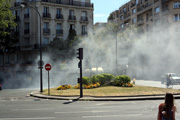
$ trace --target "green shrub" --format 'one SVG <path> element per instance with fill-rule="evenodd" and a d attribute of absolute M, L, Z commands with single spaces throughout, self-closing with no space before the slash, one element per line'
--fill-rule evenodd
<path fill-rule="evenodd" d="M 98 80 L 97 76 L 93 75 L 94 76 L 91 76 L 90 80 L 92 84 L 95 84 L 99 81 Z"/>
<path fill-rule="evenodd" d="M 105 77 L 107 83 L 108 82 L 109 82 L 114 79 L 114 75 L 106 73 L 101 74 Z"/>
<path fill-rule="evenodd" d="M 129 76 L 125 75 L 120 75 L 122 76 L 116 76 L 114 81 L 114 85 L 117 86 L 122 86 L 124 84 L 129 84 L 131 80 Z"/>
<path fill-rule="evenodd" d="M 90 81 L 89 77 L 82 77 L 82 84 L 86 85 L 90 85 Z"/>
<path fill-rule="evenodd" d="M 106 81 L 105 77 L 101 74 L 97 75 L 96 75 L 98 79 L 98 81 L 100 84 L 101 85 L 105 85 Z"/>

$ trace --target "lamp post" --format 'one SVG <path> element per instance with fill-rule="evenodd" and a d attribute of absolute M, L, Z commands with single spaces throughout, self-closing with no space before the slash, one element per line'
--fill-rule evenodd
<path fill-rule="evenodd" d="M 36 11 L 39 16 L 40 22 L 40 29 L 39 27 L 40 31 L 40 46 L 39 50 L 40 54 L 40 61 L 38 62 L 40 71 L 40 92 L 43 92 L 43 84 L 42 71 L 44 62 L 42 60 L 42 44 L 41 31 L 41 16 L 37 9 L 35 7 L 28 5 L 26 4 L 28 3 L 22 2 L 20 4 L 22 8 L 27 7 L 32 8 Z"/>

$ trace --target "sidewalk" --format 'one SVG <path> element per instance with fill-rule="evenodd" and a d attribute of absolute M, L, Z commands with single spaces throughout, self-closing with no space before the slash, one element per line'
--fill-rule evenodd
<path fill-rule="evenodd" d="M 85 96 L 81 98 L 78 96 L 67 96 L 69 97 L 65 96 L 50 96 L 41 94 L 39 91 L 35 91 L 31 93 L 30 92 L 30 96 L 31 96 L 44 99 L 48 99 L 61 100 L 65 100 L 80 101 L 127 101 L 142 100 L 162 100 L 164 99 L 164 95 L 150 95 L 134 96 L 110 96 L 112 97 L 108 96 L 104 97 L 103 95 L 103 97 L 89 96 Z M 180 99 L 180 94 L 174 94 L 175 99 Z"/>

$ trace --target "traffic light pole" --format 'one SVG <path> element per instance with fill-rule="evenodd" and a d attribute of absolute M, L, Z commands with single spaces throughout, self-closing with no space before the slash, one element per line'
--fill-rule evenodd
<path fill-rule="evenodd" d="M 82 60 L 80 60 L 80 65 L 81 63 L 80 70 L 80 97 L 83 97 L 83 92 L 82 88 L 83 90 L 82 85 Z"/>
<path fill-rule="evenodd" d="M 82 66 L 83 52 L 83 48 L 76 49 L 78 50 L 77 56 L 78 54 L 77 58 L 80 60 L 78 64 L 78 68 L 80 68 L 80 78 L 78 78 L 78 83 L 80 83 L 80 97 L 83 97 L 83 93 L 82 82 Z"/>

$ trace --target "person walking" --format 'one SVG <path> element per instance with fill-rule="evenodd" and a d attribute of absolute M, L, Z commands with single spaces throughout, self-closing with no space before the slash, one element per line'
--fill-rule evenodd
<path fill-rule="evenodd" d="M 158 117 L 157 115 L 157 120 L 175 120 L 176 105 L 175 107 L 174 102 L 174 97 L 172 93 L 166 93 L 165 98 L 165 102 L 160 104 L 159 106 Z"/>

